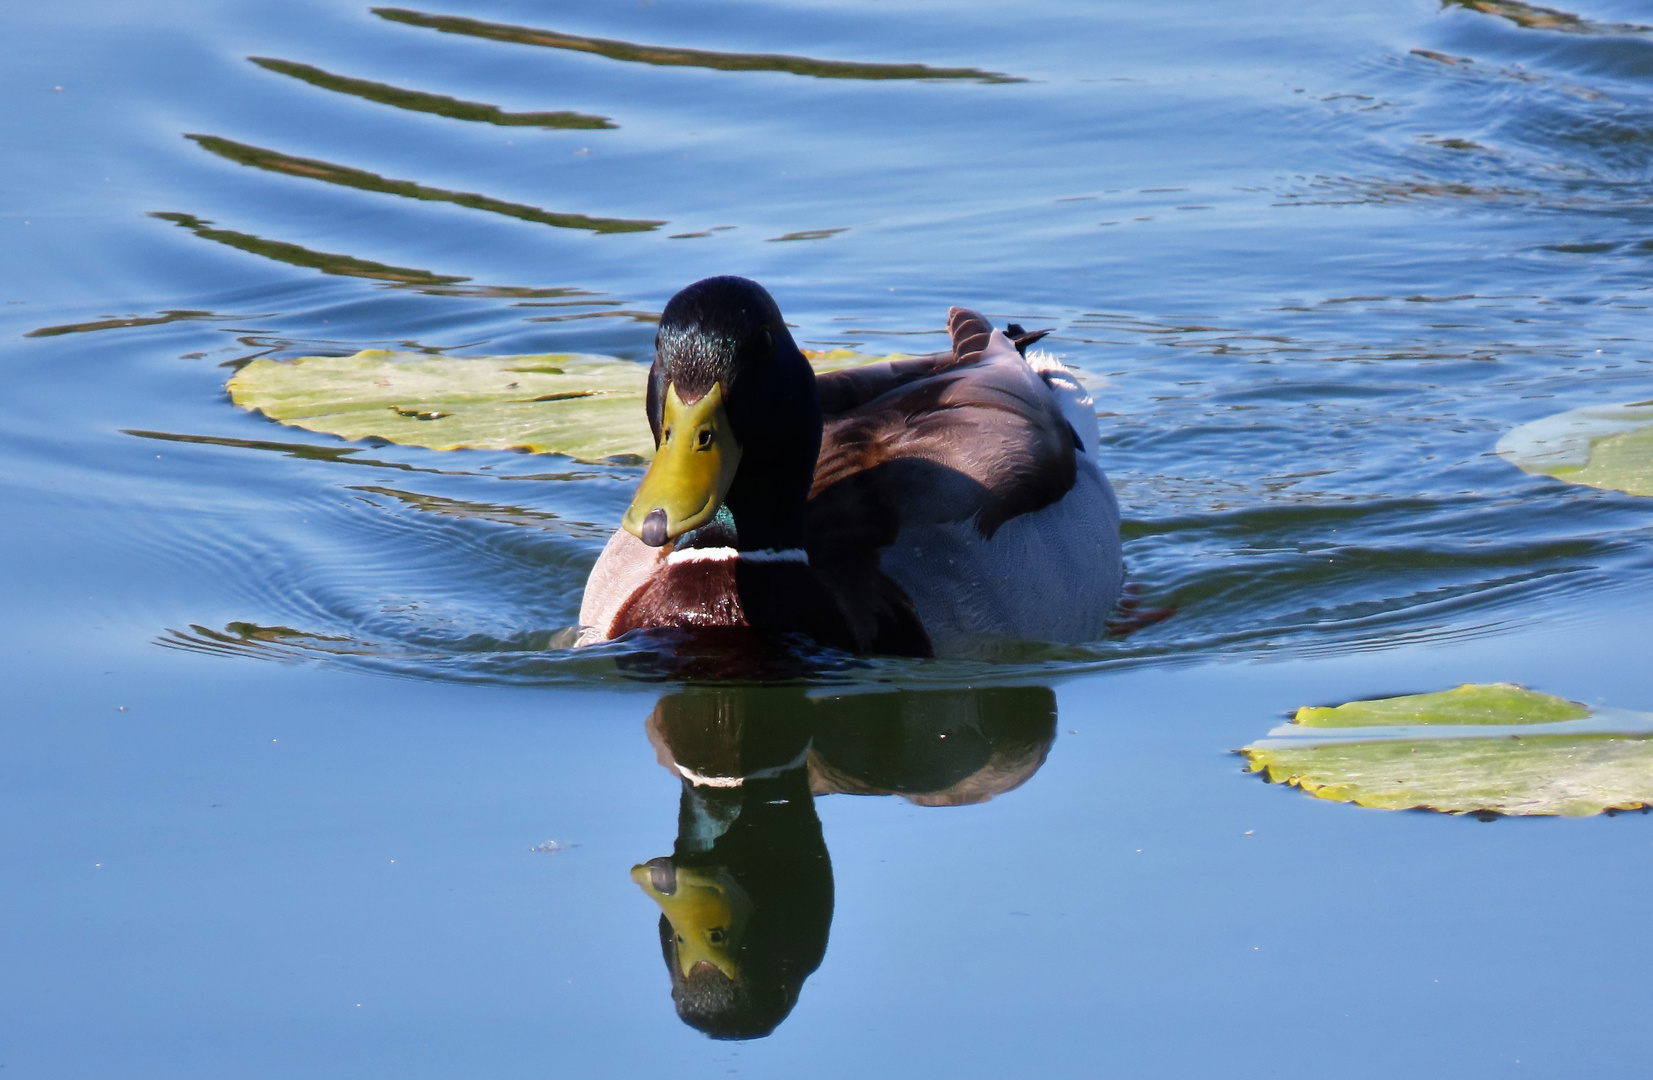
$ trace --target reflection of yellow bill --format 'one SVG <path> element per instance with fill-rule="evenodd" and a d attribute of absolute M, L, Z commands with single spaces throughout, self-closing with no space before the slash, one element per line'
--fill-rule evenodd
<path fill-rule="evenodd" d="M 751 899 L 725 868 L 674 867 L 667 859 L 633 866 L 630 877 L 659 905 L 674 930 L 679 970 L 687 978 L 699 963 L 708 963 L 733 981 L 739 977 L 738 952 L 752 909 Z"/>
<path fill-rule="evenodd" d="M 722 385 L 716 383 L 694 404 L 685 404 L 678 395 L 674 384 L 667 385 L 662 411 L 661 435 L 656 455 L 622 520 L 623 528 L 655 548 L 711 521 L 727 493 L 739 463 L 741 450 L 734 438 L 723 402 Z"/>

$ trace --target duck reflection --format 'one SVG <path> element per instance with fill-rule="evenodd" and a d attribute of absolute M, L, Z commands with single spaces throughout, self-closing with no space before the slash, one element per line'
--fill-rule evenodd
<path fill-rule="evenodd" d="M 696 687 L 660 699 L 646 726 L 659 759 L 683 784 L 674 852 L 632 867 L 632 880 L 660 906 L 659 938 L 677 1012 L 683 1021 L 717 1039 L 750 1039 L 766 1036 L 790 1014 L 805 980 L 824 958 L 835 901 L 831 864 L 813 799 L 825 794 L 900 795 L 921 806 L 980 803 L 1020 785 L 1042 766 L 1057 729 L 1054 694 L 1042 687 L 860 693 L 828 698 L 793 687 Z"/>
<path fill-rule="evenodd" d="M 807 761 L 810 738 L 808 701 L 799 690 L 706 688 L 664 697 L 648 720 L 648 732 L 662 763 L 682 778 L 678 835 L 673 854 L 633 867 L 632 879 L 661 906 L 660 941 L 679 1017 L 716 1038 L 753 1038 L 768 1034 L 790 1011 L 805 978 L 819 965 L 824 954 L 833 906 L 833 881 L 828 854 L 812 802 Z"/>

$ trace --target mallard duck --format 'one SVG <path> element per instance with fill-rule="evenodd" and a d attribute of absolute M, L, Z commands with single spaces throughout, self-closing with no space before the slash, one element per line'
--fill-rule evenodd
<path fill-rule="evenodd" d="M 1091 399 L 1059 362 L 1022 351 L 1042 333 L 1007 335 L 976 312 L 956 307 L 948 312 L 951 351 L 817 375 L 790 335 L 775 300 L 755 281 L 725 275 L 696 282 L 673 296 L 662 313 L 645 405 L 658 450 L 623 518 L 589 576 L 580 614 L 582 645 L 649 628 L 705 629 L 767 641 L 795 634 L 851 653 L 954 657 L 981 654 L 997 638 L 1077 643 L 1101 637 L 1122 585 L 1118 506 L 1095 456 L 1098 432 Z"/>

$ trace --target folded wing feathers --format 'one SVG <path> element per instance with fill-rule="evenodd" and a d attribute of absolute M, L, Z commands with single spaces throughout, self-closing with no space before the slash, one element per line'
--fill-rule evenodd
<path fill-rule="evenodd" d="M 979 532 L 988 537 L 1005 521 L 1058 501 L 1072 485 L 1075 476 L 1074 437 L 1055 395 L 1006 338 L 995 347 L 994 330 L 986 318 L 968 309 L 952 308 L 947 321 L 954 345 L 951 355 L 924 358 L 905 372 L 884 372 L 884 392 L 842 412 L 829 411 L 812 497 L 812 519 L 829 535 L 838 531 L 828 522 L 871 513 L 883 520 L 871 530 L 886 545 L 904 523 L 974 519 Z"/>

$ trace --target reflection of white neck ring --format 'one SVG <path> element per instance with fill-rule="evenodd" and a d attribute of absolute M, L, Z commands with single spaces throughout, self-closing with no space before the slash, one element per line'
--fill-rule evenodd
<path fill-rule="evenodd" d="M 733 788 L 742 786 L 747 781 L 773 778 L 802 766 L 807 759 L 808 751 L 807 747 L 792 760 L 782 765 L 760 769 L 741 776 L 712 776 L 700 773 L 679 763 L 673 763 L 678 772 L 696 786 L 722 788 Z"/>
<path fill-rule="evenodd" d="M 751 562 L 793 562 L 807 565 L 809 561 L 807 552 L 800 548 L 741 551 L 728 547 L 711 547 L 675 550 L 665 557 L 667 564 L 707 561 L 727 561 L 739 559 Z"/>

